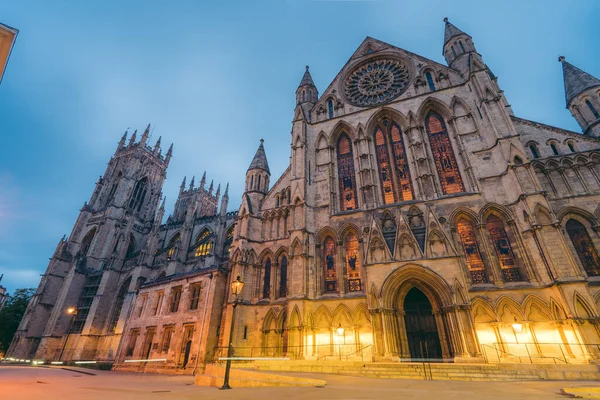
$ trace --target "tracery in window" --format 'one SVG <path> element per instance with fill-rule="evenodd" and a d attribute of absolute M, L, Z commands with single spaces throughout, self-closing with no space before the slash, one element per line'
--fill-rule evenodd
<path fill-rule="evenodd" d="M 463 183 L 445 124 L 440 116 L 434 112 L 430 112 L 426 119 L 426 123 L 427 131 L 436 167 L 442 188 L 444 194 L 460 193 L 465 191 Z"/>
<path fill-rule="evenodd" d="M 411 184 L 410 175 L 406 153 L 399 126 L 392 122 L 391 129 L 391 140 L 396 169 L 395 171 L 397 175 L 397 180 L 402 201 L 412 200 L 414 198 Z"/>
<path fill-rule="evenodd" d="M 472 223 L 462 217 L 457 224 L 457 229 L 465 255 L 468 269 L 473 283 L 487 283 L 488 279 L 478 245 Z"/>
<path fill-rule="evenodd" d="M 432 76 L 430 72 L 426 72 L 425 75 L 429 88 L 431 91 L 435 91 L 436 90 L 434 82 Z"/>
<path fill-rule="evenodd" d="M 580 222 L 570 218 L 566 225 L 566 230 L 570 238 L 580 260 L 586 272 L 590 276 L 596 276 L 600 275 L 600 258 L 586 228 Z"/>
<path fill-rule="evenodd" d="M 169 242 L 168 246 L 167 256 L 167 260 L 172 260 L 175 253 L 176 247 L 177 242 L 180 240 L 180 233 L 178 233 L 173 236 Z"/>
<path fill-rule="evenodd" d="M 492 239 L 493 245 L 501 267 L 504 280 L 508 282 L 515 281 L 523 281 L 521 274 L 517 265 L 513 251 L 506 231 L 503 222 L 495 215 L 491 215 L 487 218 L 486 227 Z"/>
<path fill-rule="evenodd" d="M 148 182 L 147 178 L 143 178 L 137 182 L 135 186 L 129 202 L 129 209 L 135 211 L 140 211 L 144 201 L 147 191 Z"/>
<path fill-rule="evenodd" d="M 270 297 L 271 283 L 271 259 L 267 258 L 264 263 L 263 287 L 262 298 L 268 298 Z"/>
<path fill-rule="evenodd" d="M 350 233 L 346 238 L 345 243 L 345 256 L 346 272 L 348 283 L 348 291 L 351 292 L 362 291 L 360 268 L 361 265 L 360 260 L 357 237 L 354 233 Z"/>
<path fill-rule="evenodd" d="M 392 180 L 392 174 L 389 159 L 389 152 L 386 139 L 382 129 L 378 128 L 375 133 L 375 143 L 376 153 L 379 169 L 379 175 L 381 183 L 381 187 L 383 196 L 384 204 L 391 204 L 397 202 Z"/>
<path fill-rule="evenodd" d="M 343 133 L 338 140 L 337 147 L 338 175 L 339 180 L 340 202 L 340 208 L 342 211 L 347 210 L 352 210 L 357 208 L 357 195 L 355 173 L 353 154 L 351 143 L 347 134 Z"/>
<path fill-rule="evenodd" d="M 336 259 L 336 254 L 335 243 L 332 237 L 327 237 L 324 242 L 323 249 L 323 262 L 324 266 L 325 286 L 325 292 L 337 292 L 337 282 Z"/>
<path fill-rule="evenodd" d="M 281 258 L 280 265 L 280 272 L 279 291 L 279 295 L 278 297 L 282 298 L 287 296 L 287 273 L 288 261 L 286 256 L 285 255 Z"/>
<path fill-rule="evenodd" d="M 211 240 L 212 234 L 211 229 L 206 228 L 197 236 L 196 241 L 197 246 L 195 252 L 195 257 L 206 256 L 210 254 L 212 250 L 213 245 L 213 241 Z"/>

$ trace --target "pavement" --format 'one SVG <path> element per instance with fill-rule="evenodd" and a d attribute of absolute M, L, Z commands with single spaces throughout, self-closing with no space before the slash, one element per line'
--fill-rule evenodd
<path fill-rule="evenodd" d="M 490 382 L 440 381 L 378 379 L 324 374 L 289 374 L 324 379 L 328 382 L 325 388 L 297 388 L 291 387 L 269 388 L 241 388 L 223 391 L 210 387 L 193 387 L 193 377 L 104 371 L 73 368 L 69 370 L 51 367 L 0 366 L 0 399 L 38 400 L 55 399 L 59 400 L 82 399 L 90 400 L 171 399 L 214 399 L 241 400 L 261 398 L 284 398 L 288 400 L 367 400 L 427 399 L 446 400 L 457 399 L 464 400 L 473 399 L 482 400 L 503 399 L 565 399 L 569 397 L 560 394 L 562 387 L 600 387 L 600 382 L 546 381 Z"/>

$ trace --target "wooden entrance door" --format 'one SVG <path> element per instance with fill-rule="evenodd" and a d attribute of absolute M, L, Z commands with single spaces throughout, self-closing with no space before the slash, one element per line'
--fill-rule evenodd
<path fill-rule="evenodd" d="M 416 288 L 412 288 L 408 293 L 404 301 L 405 323 L 409 349 L 411 358 L 437 359 L 441 361 L 442 357 L 441 346 L 436 321 L 432 311 L 432 307 L 430 302 L 423 292 Z"/>

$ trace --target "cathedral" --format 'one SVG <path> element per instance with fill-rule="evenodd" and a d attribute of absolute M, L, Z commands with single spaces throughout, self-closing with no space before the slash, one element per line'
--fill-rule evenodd
<path fill-rule="evenodd" d="M 600 81 L 562 58 L 566 106 L 583 130 L 574 132 L 515 116 L 496 77 L 476 50 L 472 37 L 445 19 L 444 65 L 367 36 L 321 95 L 307 67 L 297 89 L 290 139 L 290 165 L 273 183 L 263 140 L 246 173 L 245 188 L 238 212 L 228 213 L 227 189 L 219 205 L 220 190 L 207 189 L 204 176 L 199 186 L 182 184 L 173 214 L 162 223 L 165 210 L 161 190 L 173 147 L 163 157 L 159 144 L 148 146 L 148 128 L 139 142 L 124 136 L 88 203 L 84 205 L 70 236 L 61 240 L 8 352 L 9 356 L 48 360 L 96 360 L 111 363 L 113 368 L 188 373 L 224 354 L 231 328 L 236 357 L 285 357 L 294 360 L 427 360 L 444 362 L 493 363 L 527 357 L 533 362 L 597 363 L 600 359 Z M 241 294 L 233 296 L 229 283 L 239 277 L 244 284 Z"/>

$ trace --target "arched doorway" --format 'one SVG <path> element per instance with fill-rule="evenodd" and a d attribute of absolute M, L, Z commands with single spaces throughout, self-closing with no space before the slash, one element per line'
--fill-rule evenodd
<path fill-rule="evenodd" d="M 414 286 L 407 294 L 404 300 L 404 319 L 408 346 L 411 358 L 442 359 L 442 354 L 441 345 L 436 322 L 431 303 L 425 294 Z"/>

